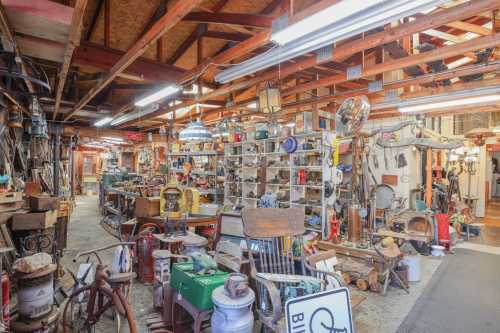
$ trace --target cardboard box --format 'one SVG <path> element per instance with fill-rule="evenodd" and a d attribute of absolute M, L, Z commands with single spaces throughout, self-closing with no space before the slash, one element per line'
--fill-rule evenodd
<path fill-rule="evenodd" d="M 52 211 L 40 212 L 24 213 L 14 214 L 12 218 L 12 230 L 34 230 L 45 229 L 51 227 L 56 224 L 57 220 L 57 210 L 50 210 Z"/>
<path fill-rule="evenodd" d="M 48 195 L 43 195 L 39 194 L 41 195 L 33 195 L 29 197 L 29 205 L 31 210 L 39 212 L 43 211 L 54 210 L 58 209 L 59 207 L 60 198 L 56 197 L 52 197 Z"/>
<path fill-rule="evenodd" d="M 160 196 L 156 197 L 140 197 L 136 198 L 135 203 L 135 217 L 152 217 L 160 215 Z"/>

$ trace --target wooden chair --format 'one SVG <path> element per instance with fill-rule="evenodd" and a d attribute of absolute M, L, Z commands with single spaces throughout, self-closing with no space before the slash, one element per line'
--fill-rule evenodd
<path fill-rule="evenodd" d="M 305 231 L 304 224 L 304 211 L 296 208 L 282 209 L 269 208 L 261 209 L 245 208 L 242 212 L 242 219 L 250 263 L 250 275 L 255 285 L 258 297 L 257 308 L 259 319 L 265 327 L 275 332 L 286 332 L 285 319 L 283 315 L 284 303 L 281 296 L 287 286 L 297 285 L 303 281 L 312 281 L 320 283 L 323 291 L 328 283 L 323 278 L 328 275 L 336 278 L 334 274 L 318 271 L 312 265 L 306 264 L 302 252 L 298 257 L 293 254 L 294 241 L 302 245 L 302 236 Z M 300 269 L 305 274 L 308 270 L 310 275 L 296 275 L 296 270 Z"/>

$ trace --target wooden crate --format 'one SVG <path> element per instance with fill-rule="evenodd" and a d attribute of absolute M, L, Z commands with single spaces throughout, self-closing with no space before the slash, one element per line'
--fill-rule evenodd
<path fill-rule="evenodd" d="M 57 221 L 57 210 L 52 210 L 52 211 L 29 213 L 24 213 L 14 214 L 12 218 L 12 230 L 34 230 L 45 229 L 53 226 Z"/>
<path fill-rule="evenodd" d="M 135 217 L 152 217 L 160 215 L 160 197 L 140 197 L 135 199 Z"/>
<path fill-rule="evenodd" d="M 0 204 L 5 204 L 10 203 L 19 202 L 23 200 L 23 193 L 21 192 L 2 192 L 4 193 L 0 193 Z"/>
<path fill-rule="evenodd" d="M 6 212 L 10 212 L 18 210 L 22 208 L 24 204 L 24 201 L 19 201 L 15 202 L 5 203 L 0 203 L 0 213 Z"/>
<path fill-rule="evenodd" d="M 58 209 L 59 207 L 60 198 L 56 197 L 52 197 L 48 195 L 44 195 L 40 194 L 38 195 L 33 195 L 29 197 L 29 205 L 31 210 L 39 212 L 43 211 L 54 210 Z"/>

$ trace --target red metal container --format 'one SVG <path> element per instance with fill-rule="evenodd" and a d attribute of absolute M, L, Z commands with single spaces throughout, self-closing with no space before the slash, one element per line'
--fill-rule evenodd
<path fill-rule="evenodd" d="M 450 223 L 448 214 L 436 214 L 435 217 L 437 221 L 438 227 L 438 240 L 441 241 L 448 241 L 450 240 L 449 227 Z"/>
<path fill-rule="evenodd" d="M 143 283 L 153 283 L 154 279 L 153 258 L 152 252 L 153 252 L 154 241 L 153 234 L 149 231 L 141 234 L 137 239 L 137 248 L 138 270 L 138 276 L 139 280 Z"/>
<path fill-rule="evenodd" d="M 7 327 L 9 326 L 10 318 L 10 297 L 9 293 L 10 289 L 10 284 L 8 275 L 6 272 L 2 272 L 1 280 L 2 294 L 2 314 L 3 322 Z"/>

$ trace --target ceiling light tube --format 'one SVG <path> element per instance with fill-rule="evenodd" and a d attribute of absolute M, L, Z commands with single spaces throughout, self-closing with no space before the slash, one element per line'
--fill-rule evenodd
<path fill-rule="evenodd" d="M 280 63 L 317 50 L 321 48 L 362 33 L 423 11 L 434 6 L 447 2 L 447 0 L 396 0 L 374 1 L 369 2 L 372 6 L 368 8 L 362 7 L 364 10 L 359 11 L 360 1 L 349 0 L 349 3 L 355 4 L 358 11 L 341 19 L 337 19 L 325 27 L 323 23 L 318 23 L 319 30 L 309 29 L 315 31 L 304 34 L 299 32 L 298 38 L 292 40 L 293 35 L 288 42 L 283 46 L 277 47 L 225 70 L 216 75 L 215 80 L 220 83 L 227 83 L 234 80 Z M 290 28 L 296 24 L 290 26 Z"/>
<path fill-rule="evenodd" d="M 101 127 L 106 125 L 110 123 L 113 119 L 112 117 L 104 117 L 94 123 L 94 126 L 97 127 Z"/>
<path fill-rule="evenodd" d="M 403 113 L 412 113 L 430 111 L 440 109 L 462 106 L 479 104 L 483 103 L 487 103 L 500 101 L 500 95 L 486 95 L 484 96 L 472 97 L 440 102 L 425 104 L 417 105 L 413 106 L 399 107 L 398 110 Z"/>
<path fill-rule="evenodd" d="M 175 85 L 170 85 L 166 87 L 165 87 L 160 90 L 153 93 L 135 102 L 135 106 L 142 107 L 146 106 L 150 104 L 161 100 L 165 98 L 173 95 L 181 91 L 182 87 Z"/>
<path fill-rule="evenodd" d="M 500 94 L 500 85 L 496 86 L 457 91 L 435 95 L 426 96 L 422 97 L 418 97 L 400 101 L 380 103 L 371 106 L 371 110 L 377 110 L 395 108 L 399 108 L 399 109 L 408 107 L 424 105 L 428 105 L 437 103 L 463 99 L 467 99 L 473 97 L 477 97 L 489 95 L 493 95 Z"/>
<path fill-rule="evenodd" d="M 361 11 L 366 10 L 385 1 L 386 0 L 366 0 L 362 1 L 356 0 L 343 0 L 332 5 L 301 20 L 275 32 L 271 36 L 271 41 L 281 45 L 284 45 L 303 36 L 339 22 Z"/>

